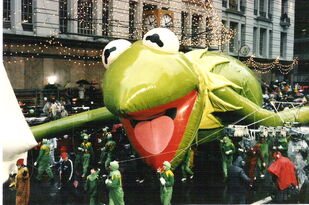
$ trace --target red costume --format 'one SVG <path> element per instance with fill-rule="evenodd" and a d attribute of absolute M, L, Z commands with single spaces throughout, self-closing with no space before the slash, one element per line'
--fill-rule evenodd
<path fill-rule="evenodd" d="M 263 163 L 264 162 L 264 158 L 262 154 L 260 144 L 256 144 L 255 146 L 248 151 L 247 155 L 247 159 L 246 161 L 248 173 L 250 180 L 250 184 L 253 184 L 255 176 L 255 170 L 258 160 L 259 157 Z"/>
<path fill-rule="evenodd" d="M 293 184 L 293 185 L 297 186 L 298 183 L 297 182 L 295 171 L 295 165 L 287 158 L 282 156 L 280 152 L 275 152 L 274 155 L 275 160 L 267 170 L 272 174 L 275 174 L 273 175 L 277 176 L 277 183 L 278 187 L 280 190 L 284 190 Z"/>

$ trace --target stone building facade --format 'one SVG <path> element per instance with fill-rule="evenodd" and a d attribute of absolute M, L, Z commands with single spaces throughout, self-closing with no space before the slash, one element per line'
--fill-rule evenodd
<path fill-rule="evenodd" d="M 47 84 L 47 77 L 52 75 L 57 77 L 56 83 L 63 85 L 68 81 L 75 82 L 80 79 L 95 80 L 101 84 L 101 80 L 104 73 L 104 69 L 100 59 L 103 48 L 111 40 L 121 38 L 133 41 L 140 39 L 147 29 L 159 26 L 171 28 L 178 36 L 182 43 L 182 48 L 187 51 L 196 48 L 204 48 L 208 46 L 207 39 L 208 31 L 221 24 L 221 20 L 212 24 L 213 17 L 203 0 L 146 0 L 142 1 L 136 0 L 39 0 L 3 0 L 4 64 L 14 89 L 40 89 Z M 294 25 L 294 12 L 295 0 L 213 0 L 211 4 L 225 26 L 236 31 L 236 37 L 224 46 L 211 45 L 212 49 L 217 49 L 237 57 L 254 55 L 259 58 L 269 60 L 274 59 L 279 55 L 281 59 L 290 61 L 293 57 Z M 245 54 L 239 49 L 246 44 L 250 51 Z"/>

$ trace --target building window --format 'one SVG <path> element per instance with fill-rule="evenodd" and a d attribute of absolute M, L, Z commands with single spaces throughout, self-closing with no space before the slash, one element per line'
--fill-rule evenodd
<path fill-rule="evenodd" d="M 244 46 L 245 44 L 246 39 L 246 35 L 245 32 L 246 34 L 245 30 L 246 26 L 245 28 L 245 24 L 241 24 L 241 45 L 239 46 Z"/>
<path fill-rule="evenodd" d="M 243 13 L 245 13 L 246 7 L 245 2 L 247 1 L 243 0 L 240 0 L 240 11 Z"/>
<path fill-rule="evenodd" d="M 269 57 L 272 58 L 273 46 L 273 35 L 271 29 L 269 32 Z"/>
<path fill-rule="evenodd" d="M 10 23 L 11 17 L 11 4 L 10 6 L 11 1 L 9 0 L 3 0 L 3 28 L 9 28 L 11 27 Z"/>
<path fill-rule="evenodd" d="M 87 34 L 85 35 L 93 34 L 94 29 L 93 28 L 93 15 L 92 17 L 93 11 L 93 4 L 92 0 L 78 0 L 78 33 L 81 34 Z"/>
<path fill-rule="evenodd" d="M 103 36 L 107 36 L 108 35 L 109 25 L 109 0 L 103 0 L 103 2 L 102 9 L 103 7 L 102 16 L 102 34 Z"/>
<path fill-rule="evenodd" d="M 213 39 L 217 39 L 217 37 L 215 36 L 213 36 L 213 28 L 211 27 L 212 23 L 211 22 L 213 21 L 212 17 L 206 17 L 206 21 L 205 32 L 206 36 L 205 37 L 206 40 L 205 45 L 206 47 L 210 47 Z"/>
<path fill-rule="evenodd" d="M 229 0 L 229 8 L 233 10 L 238 10 L 238 0 Z"/>
<path fill-rule="evenodd" d="M 260 28 L 260 34 L 259 49 L 259 55 L 263 57 L 267 57 L 266 54 L 266 50 L 267 36 L 267 32 L 266 34 L 267 30 L 266 29 Z"/>
<path fill-rule="evenodd" d="M 181 41 L 186 40 L 187 32 L 187 22 L 186 24 L 188 17 L 188 13 L 183 11 L 181 13 L 181 40 L 183 40 Z"/>
<path fill-rule="evenodd" d="M 28 31 L 33 31 L 32 19 L 33 7 L 32 0 L 22 0 L 22 13 L 21 17 L 23 30 Z"/>
<path fill-rule="evenodd" d="M 145 11 L 149 11 L 157 9 L 157 6 L 155 5 L 149 4 L 145 4 L 144 3 L 143 8 L 144 13 Z"/>
<path fill-rule="evenodd" d="M 259 0 L 260 2 L 258 3 L 260 3 L 259 7 L 259 11 L 260 15 L 261 16 L 266 18 L 266 1 L 264 0 Z"/>
<path fill-rule="evenodd" d="M 272 16 L 273 12 L 273 0 L 268 0 L 268 18 L 271 19 L 272 19 L 272 18 L 273 14 Z"/>
<path fill-rule="evenodd" d="M 280 57 L 285 58 L 286 58 L 287 41 L 287 33 L 281 32 L 280 45 Z"/>
<path fill-rule="evenodd" d="M 258 0 L 254 0 L 254 15 L 257 15 L 258 13 Z"/>
<path fill-rule="evenodd" d="M 134 39 L 136 36 L 135 37 L 136 27 L 135 22 L 137 6 L 137 2 L 133 1 L 130 1 L 129 4 L 129 37 L 130 39 Z"/>
<path fill-rule="evenodd" d="M 59 0 L 59 15 L 60 29 L 60 33 L 67 33 L 68 29 L 67 31 L 68 25 L 68 7 L 67 0 Z"/>
<path fill-rule="evenodd" d="M 196 46 L 200 44 L 200 25 L 199 25 L 202 19 L 200 15 L 195 14 L 193 15 L 192 16 L 192 31 L 191 36 L 192 34 L 192 43 L 195 47 Z"/>
<path fill-rule="evenodd" d="M 227 8 L 227 0 L 222 0 L 222 7 Z"/>
<path fill-rule="evenodd" d="M 236 36 L 235 34 L 234 38 L 231 39 L 229 45 L 229 52 L 233 53 L 237 51 L 238 47 L 237 49 L 238 45 L 237 46 L 238 42 L 238 34 L 239 36 L 238 27 L 238 23 L 234 22 L 230 22 L 230 30 L 231 28 L 234 32 L 235 30 Z"/>
<path fill-rule="evenodd" d="M 257 31 L 258 31 L 257 27 L 254 27 L 253 30 L 253 54 L 257 54 Z"/>
<path fill-rule="evenodd" d="M 281 15 L 286 14 L 288 14 L 288 0 L 282 0 L 281 5 Z"/>

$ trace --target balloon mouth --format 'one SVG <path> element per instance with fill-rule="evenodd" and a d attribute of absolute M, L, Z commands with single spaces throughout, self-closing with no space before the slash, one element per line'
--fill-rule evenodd
<path fill-rule="evenodd" d="M 169 103 L 148 109 L 132 113 L 127 113 L 126 118 L 120 118 L 127 132 L 129 139 L 141 157 L 144 157 L 146 162 L 155 169 L 162 166 L 163 161 L 172 161 L 177 151 L 185 133 L 189 119 L 197 97 L 198 92 L 195 90 L 182 97 Z"/>

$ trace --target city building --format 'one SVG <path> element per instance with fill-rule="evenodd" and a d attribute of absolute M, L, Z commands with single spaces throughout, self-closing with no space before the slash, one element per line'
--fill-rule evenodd
<path fill-rule="evenodd" d="M 123 1 L 115 0 L 79 0 L 75 1 L 65 0 L 3 0 L 4 64 L 14 89 L 40 89 L 48 83 L 48 79 L 54 79 L 55 83 L 63 86 L 69 81 L 74 83 L 79 80 L 84 79 L 89 81 L 96 80 L 100 86 L 104 70 L 101 61 L 101 54 L 105 45 L 110 41 L 114 39 L 122 38 L 134 41 L 141 38 L 146 31 L 154 27 L 166 27 L 172 29 L 178 36 L 181 41 L 181 49 L 185 51 L 194 49 L 207 47 L 219 50 L 244 60 L 253 54 L 260 62 L 272 62 L 278 57 L 288 63 L 292 61 L 293 57 L 294 27 L 294 0 L 215 0 L 211 1 L 195 0 L 157 0 L 153 1 L 147 0 L 142 1 L 128 0 Z M 228 28 L 235 30 L 235 37 L 225 44 L 233 36 Z M 223 23 L 227 28 L 222 27 Z"/>
<path fill-rule="evenodd" d="M 295 70 L 294 75 L 295 82 L 297 82 L 303 85 L 308 85 L 309 79 L 309 49 L 308 51 L 309 45 L 309 12 L 308 14 L 309 5 L 307 0 L 296 0 L 297 4 L 295 6 L 295 40 L 294 54 L 299 60 L 299 64 L 298 69 Z"/>
<path fill-rule="evenodd" d="M 234 56 L 242 56 L 242 48 L 249 48 L 251 52 L 244 50 L 247 55 L 253 55 L 257 58 L 256 61 L 267 63 L 269 64 L 279 57 L 280 59 L 278 68 L 281 64 L 290 64 L 293 59 L 294 33 L 294 16 L 295 0 L 255 0 L 251 1 L 239 0 L 222 0 L 222 20 L 225 25 L 230 28 L 237 31 L 237 34 L 223 50 Z M 269 69 L 262 73 L 268 72 L 268 74 L 263 76 L 263 80 L 267 81 L 277 79 L 283 79 L 284 77 L 281 73 L 286 73 L 285 70 L 277 69 L 273 70 Z"/>

